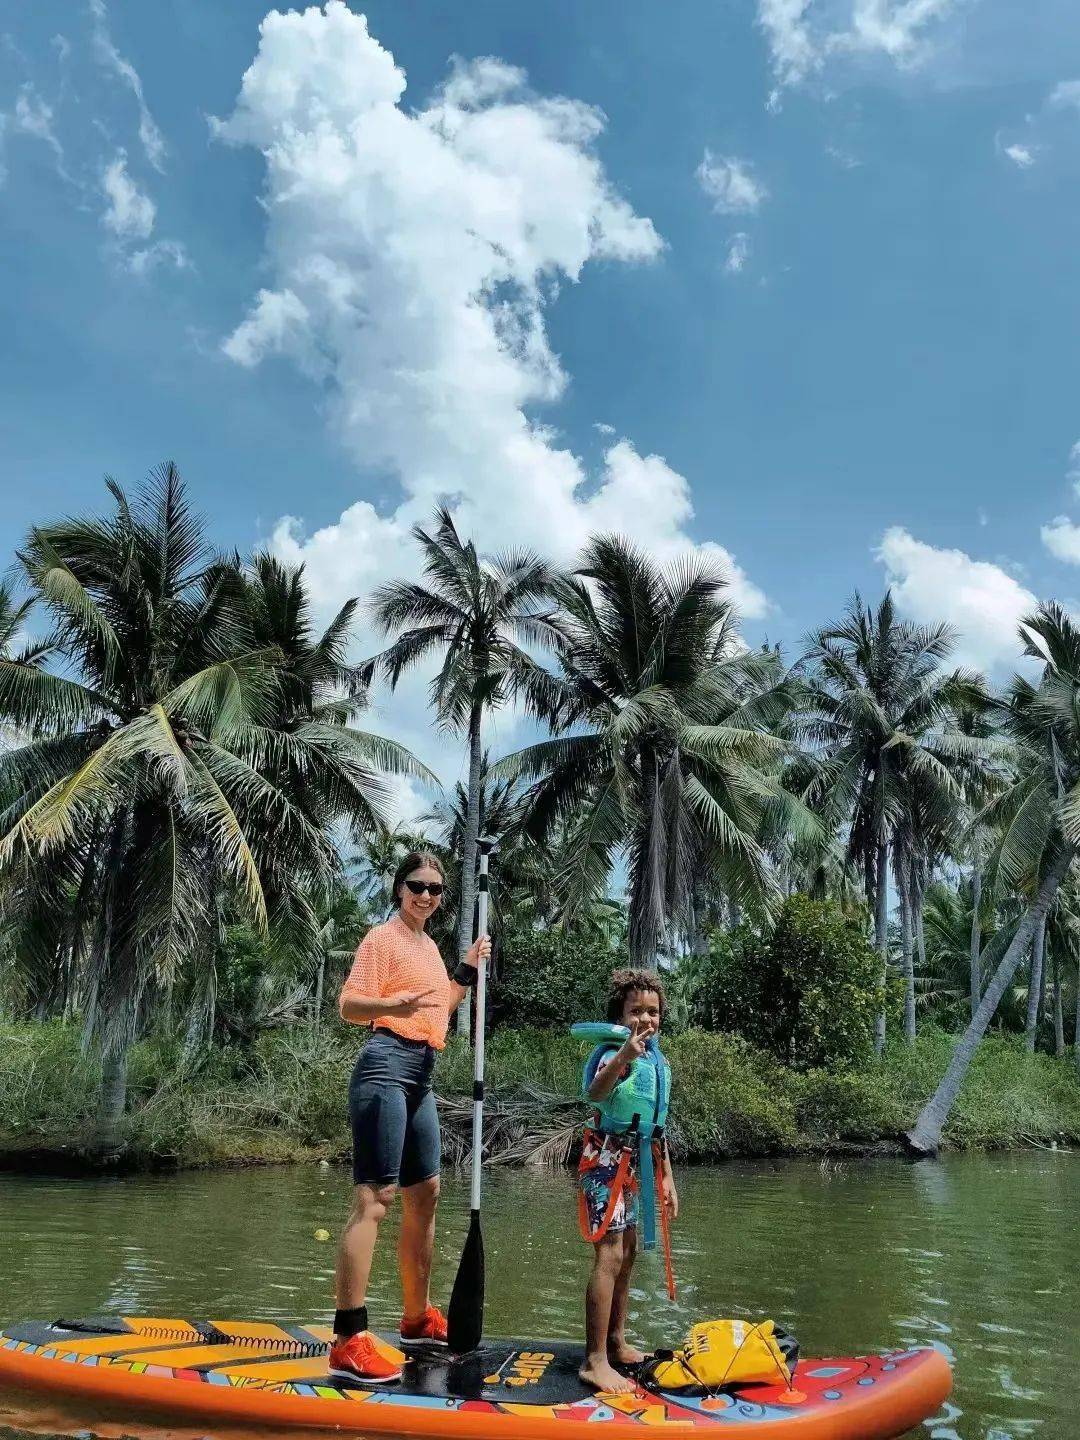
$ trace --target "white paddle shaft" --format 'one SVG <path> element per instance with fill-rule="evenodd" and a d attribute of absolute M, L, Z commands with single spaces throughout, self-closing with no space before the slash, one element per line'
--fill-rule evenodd
<path fill-rule="evenodd" d="M 470 1205 L 471 1211 L 479 1211 L 481 1198 L 485 1048 L 486 984 L 487 961 L 482 960 L 478 963 L 475 1003 L 474 1086 L 472 1126 L 472 1160 Z M 489 901 L 488 878 L 488 848 L 481 842 L 479 864 L 478 918 L 478 936 L 487 934 Z"/>

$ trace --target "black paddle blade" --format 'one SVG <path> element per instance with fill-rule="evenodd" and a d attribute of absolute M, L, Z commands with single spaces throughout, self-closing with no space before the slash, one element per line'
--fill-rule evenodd
<path fill-rule="evenodd" d="M 485 1287 L 485 1258 L 479 1211 L 472 1210 L 469 1229 L 451 1296 L 447 1313 L 448 1333 L 448 1347 L 454 1354 L 463 1354 L 476 1348 L 480 1343 L 483 1331 Z"/>

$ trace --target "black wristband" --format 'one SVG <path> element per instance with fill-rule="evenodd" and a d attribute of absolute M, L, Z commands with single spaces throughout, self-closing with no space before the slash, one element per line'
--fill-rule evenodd
<path fill-rule="evenodd" d="M 475 985 L 478 973 L 476 967 L 466 962 L 462 961 L 453 972 L 452 978 L 457 984 L 467 987 Z"/>

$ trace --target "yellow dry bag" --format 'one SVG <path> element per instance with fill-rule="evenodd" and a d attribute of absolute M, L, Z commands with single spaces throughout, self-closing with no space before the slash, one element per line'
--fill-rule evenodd
<path fill-rule="evenodd" d="M 642 1378 L 650 1385 L 660 1390 L 711 1392 L 727 1386 L 757 1382 L 790 1386 L 798 1354 L 797 1342 L 770 1319 L 754 1322 L 738 1319 L 718 1319 L 694 1324 L 682 1348 L 675 1351 L 657 1351 L 654 1359 L 646 1365 Z"/>

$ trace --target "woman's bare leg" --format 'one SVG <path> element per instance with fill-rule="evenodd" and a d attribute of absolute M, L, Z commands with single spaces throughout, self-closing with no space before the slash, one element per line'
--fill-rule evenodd
<path fill-rule="evenodd" d="M 382 1186 L 360 1184 L 355 1187 L 352 1207 L 339 1245 L 336 1273 L 336 1303 L 339 1310 L 351 1309 L 365 1304 L 374 1250 L 380 1224 L 393 1200 L 397 1187 L 393 1183 Z"/>
<path fill-rule="evenodd" d="M 430 1284 L 435 1232 L 435 1216 L 440 1190 L 439 1176 L 433 1177 L 401 1189 L 402 1217 L 398 1246 L 398 1255 L 405 1319 L 419 1320 L 425 1313 L 430 1303 Z"/>

